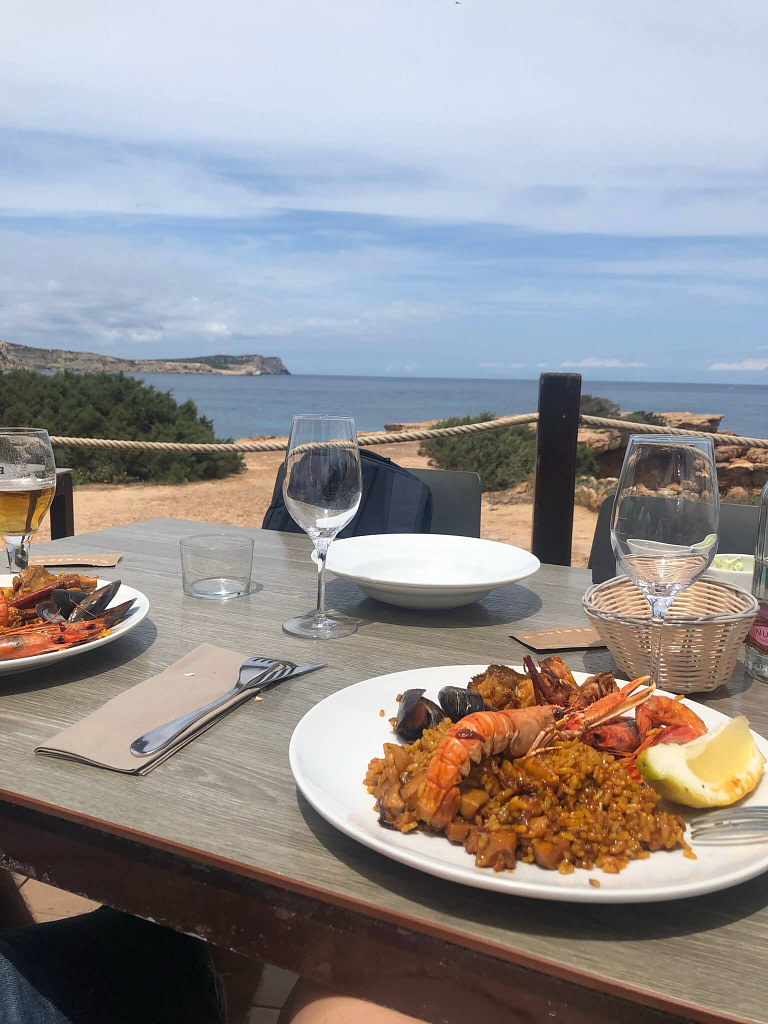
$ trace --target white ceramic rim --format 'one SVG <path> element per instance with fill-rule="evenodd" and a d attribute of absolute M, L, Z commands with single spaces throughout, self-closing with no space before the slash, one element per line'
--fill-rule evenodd
<path fill-rule="evenodd" d="M 481 592 L 486 593 L 532 575 L 540 568 L 540 560 L 531 553 L 513 545 L 481 538 L 462 537 L 454 535 L 432 534 L 382 534 L 360 537 L 346 538 L 335 542 L 331 545 L 326 566 L 328 571 L 341 578 L 374 586 L 380 589 L 445 592 Z M 380 540 L 386 538 L 384 543 L 388 545 L 403 537 L 416 537 L 428 544 L 433 544 L 431 538 L 457 543 L 465 547 L 472 545 L 483 545 L 486 551 L 491 545 L 498 549 L 504 549 L 505 555 L 523 556 L 521 568 L 508 575 L 469 582 L 443 583 L 416 582 L 405 580 L 382 579 L 343 569 L 335 568 L 330 561 L 334 550 L 339 545 L 360 541 L 371 541 L 374 537 Z"/>

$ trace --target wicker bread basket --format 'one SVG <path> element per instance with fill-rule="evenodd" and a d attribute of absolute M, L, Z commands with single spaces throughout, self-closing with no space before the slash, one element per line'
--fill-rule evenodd
<path fill-rule="evenodd" d="M 658 686 L 676 693 L 700 692 L 714 689 L 728 680 L 734 668 L 740 647 L 757 615 L 758 604 L 754 597 L 739 588 L 708 577 L 702 577 L 679 595 L 670 607 L 663 629 Z M 591 587 L 584 596 L 583 603 L 587 615 L 623 673 L 630 679 L 649 673 L 650 661 L 651 620 L 649 604 L 641 590 L 627 577 L 621 576 Z"/>

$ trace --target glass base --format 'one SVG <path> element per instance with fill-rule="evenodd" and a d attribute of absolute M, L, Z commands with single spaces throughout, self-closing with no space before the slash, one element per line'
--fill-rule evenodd
<path fill-rule="evenodd" d="M 11 574 L 18 574 L 28 568 L 29 550 L 29 537 L 22 537 L 6 537 L 6 548 L 9 570 Z"/>
<path fill-rule="evenodd" d="M 316 612 L 312 611 L 304 615 L 291 618 L 283 623 L 283 630 L 290 635 L 312 639 L 337 638 L 352 635 L 358 630 L 358 623 L 354 620 L 343 616 L 335 615 L 318 616 Z"/>
<path fill-rule="evenodd" d="M 209 599 L 223 600 L 246 595 L 249 587 L 248 581 L 221 577 L 215 577 L 188 582 L 184 582 L 183 587 L 184 593 L 188 596 Z"/>

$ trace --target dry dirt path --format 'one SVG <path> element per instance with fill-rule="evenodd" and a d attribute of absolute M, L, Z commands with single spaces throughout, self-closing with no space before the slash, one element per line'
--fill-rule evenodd
<path fill-rule="evenodd" d="M 223 479 L 176 485 L 133 484 L 121 485 L 85 485 L 76 487 L 74 493 L 75 526 L 78 533 L 159 517 L 171 517 L 258 527 L 270 502 L 275 476 L 284 456 L 282 452 L 249 454 L 245 456 L 246 471 Z M 528 549 L 530 545 L 532 506 L 530 500 L 518 500 L 509 492 L 490 492 L 483 495 L 482 536 Z M 574 565 L 586 565 L 597 515 L 577 505 L 575 512 L 572 561 Z M 376 451 L 393 459 L 406 468 L 426 468 L 429 460 L 418 454 L 418 442 L 379 446 Z M 47 539 L 47 529 L 41 530 L 40 539 Z"/>

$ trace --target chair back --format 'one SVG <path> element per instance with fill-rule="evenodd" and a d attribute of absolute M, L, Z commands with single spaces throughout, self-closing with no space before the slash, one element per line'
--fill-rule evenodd
<path fill-rule="evenodd" d="M 410 469 L 411 473 L 421 479 L 431 490 L 433 499 L 431 533 L 480 538 L 481 518 L 482 489 L 480 476 L 476 472 L 434 469 Z"/>
<path fill-rule="evenodd" d="M 408 469 L 410 473 L 428 487 L 432 497 L 431 526 L 427 532 L 460 536 L 480 537 L 482 487 L 479 475 L 473 472 L 453 471 L 438 469 Z M 279 467 L 276 479 L 270 511 L 280 503 L 284 468 L 284 464 Z M 261 528 L 291 529 L 295 532 L 301 532 L 299 527 L 292 523 L 279 526 L 274 525 L 278 520 L 268 512 Z"/>
<path fill-rule="evenodd" d="M 759 512 L 759 506 L 754 506 L 721 502 L 720 507 L 719 541 L 718 550 L 723 553 L 748 554 L 754 551 L 757 539 Z M 617 569 L 610 538 L 610 524 L 614 498 L 613 494 L 604 499 L 599 510 L 588 564 L 592 572 L 593 583 L 600 583 L 617 575 Z M 666 499 L 651 497 L 648 502 L 658 502 Z"/>

